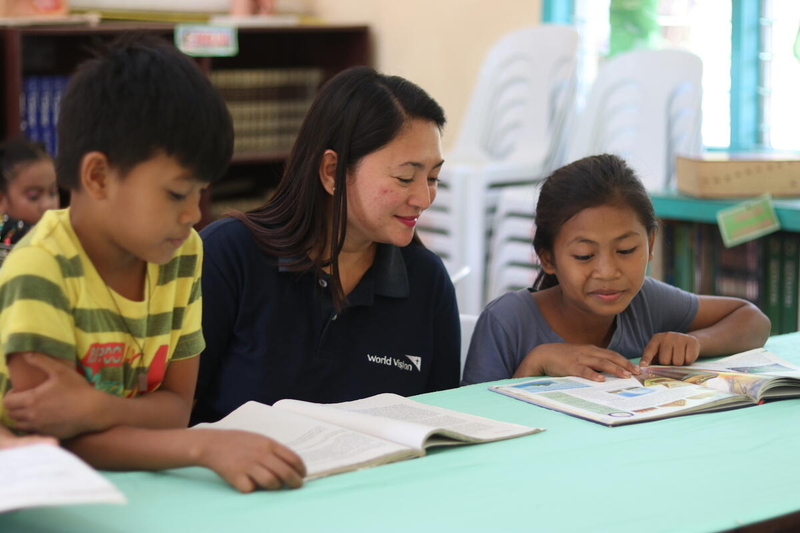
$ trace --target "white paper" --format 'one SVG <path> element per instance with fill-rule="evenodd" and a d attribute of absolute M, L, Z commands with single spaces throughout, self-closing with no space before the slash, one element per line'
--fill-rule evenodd
<path fill-rule="evenodd" d="M 800 367 L 782 359 L 764 348 L 759 348 L 737 354 L 715 361 L 696 361 L 691 367 L 702 369 L 732 371 L 754 374 L 761 374 L 773 376 L 800 377 Z"/>
<path fill-rule="evenodd" d="M 0 512 L 30 507 L 91 503 L 127 503 L 125 496 L 100 474 L 73 454 L 57 446 L 42 444 L 34 444 L 0 451 Z"/>

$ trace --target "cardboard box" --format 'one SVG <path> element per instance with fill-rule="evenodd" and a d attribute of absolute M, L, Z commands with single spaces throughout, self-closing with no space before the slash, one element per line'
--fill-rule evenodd
<path fill-rule="evenodd" d="M 683 194 L 703 198 L 728 198 L 751 197 L 769 193 L 774 197 L 800 196 L 800 153 L 776 153 L 742 154 L 710 153 L 697 157 L 689 157 L 677 156 L 676 162 L 677 188 Z"/>

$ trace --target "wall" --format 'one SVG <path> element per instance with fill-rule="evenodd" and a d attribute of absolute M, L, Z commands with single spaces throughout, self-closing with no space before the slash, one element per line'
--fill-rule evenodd
<path fill-rule="evenodd" d="M 541 0 L 495 0 L 490 2 L 471 0 L 308 0 L 312 12 L 330 23 L 362 23 L 371 26 L 375 56 L 375 66 L 385 73 L 403 76 L 423 87 L 445 108 L 449 124 L 445 132 L 444 147 L 449 147 L 455 138 L 483 58 L 492 43 L 509 31 L 528 25 L 540 23 Z"/>

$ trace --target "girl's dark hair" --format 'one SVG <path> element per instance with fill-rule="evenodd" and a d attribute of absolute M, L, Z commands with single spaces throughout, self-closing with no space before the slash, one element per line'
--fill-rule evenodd
<path fill-rule="evenodd" d="M 22 139 L 15 139 L 0 144 L 0 193 L 7 194 L 8 186 L 14 178 L 14 172 L 20 164 L 32 163 L 44 160 L 51 160 L 50 156 L 47 152 L 43 144 Z"/>
<path fill-rule="evenodd" d="M 410 119 L 420 119 L 434 122 L 441 130 L 446 120 L 442 108 L 420 87 L 400 77 L 383 75 L 368 67 L 354 67 L 339 73 L 322 87 L 308 111 L 287 161 L 284 173 L 274 196 L 266 205 L 246 213 L 234 213 L 250 230 L 261 249 L 273 256 L 292 259 L 287 266 L 293 271 L 314 271 L 319 274 L 324 266 L 331 266 L 333 304 L 340 309 L 345 301 L 338 269 L 338 257 L 345 239 L 347 216 L 347 172 L 353 169 L 363 157 L 380 149 L 392 141 Z M 326 150 L 333 150 L 338 157 L 332 201 L 320 182 L 319 171 L 322 157 Z M 330 257 L 322 257 L 327 243 L 330 250 Z"/>
<path fill-rule="evenodd" d="M 534 249 L 540 258 L 544 252 L 552 255 L 554 241 L 563 224 L 584 209 L 610 204 L 624 205 L 634 210 L 643 226 L 649 231 L 656 230 L 657 224 L 652 203 L 641 181 L 623 159 L 614 155 L 604 154 L 583 158 L 558 169 L 543 182 L 537 204 L 535 222 L 536 230 L 533 242 Z M 556 276 L 540 271 L 533 285 L 533 290 L 540 290 L 556 286 L 559 282 Z"/>

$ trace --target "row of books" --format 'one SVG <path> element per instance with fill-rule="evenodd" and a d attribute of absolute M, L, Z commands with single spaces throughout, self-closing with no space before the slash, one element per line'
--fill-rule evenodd
<path fill-rule="evenodd" d="M 798 307 L 800 300 L 800 235 L 789 232 L 777 232 L 731 248 L 724 247 L 717 225 L 680 221 L 665 221 L 663 225 L 663 278 L 665 282 L 698 294 L 739 297 L 750 301 L 759 307 L 772 321 L 772 335 L 794 332 L 800 329 Z"/>
<path fill-rule="evenodd" d="M 238 153 L 290 149 L 295 140 L 300 127 L 323 78 L 323 71 L 318 68 L 276 68 L 272 69 L 231 69 L 215 71 L 210 74 L 211 81 L 225 99 L 233 119 L 235 138 L 234 151 Z"/>
<path fill-rule="evenodd" d="M 23 87 L 20 96 L 20 129 L 23 136 L 31 140 L 43 143 L 50 154 L 56 155 L 57 140 L 56 129 L 61 99 L 66 89 L 69 77 L 60 75 L 53 75 L 43 76 L 32 75 L 23 77 Z"/>
<path fill-rule="evenodd" d="M 281 69 L 239 69 L 214 71 L 210 75 L 211 81 L 218 89 L 227 103 L 233 119 L 235 135 L 235 149 L 238 153 L 269 150 L 287 150 L 291 147 L 322 80 L 323 72 L 318 68 L 285 68 Z M 34 141 L 42 142 L 50 153 L 55 155 L 57 143 L 56 128 L 61 99 L 70 77 L 59 75 L 30 75 L 23 78 L 23 89 L 20 95 L 20 128 L 22 135 Z"/>

